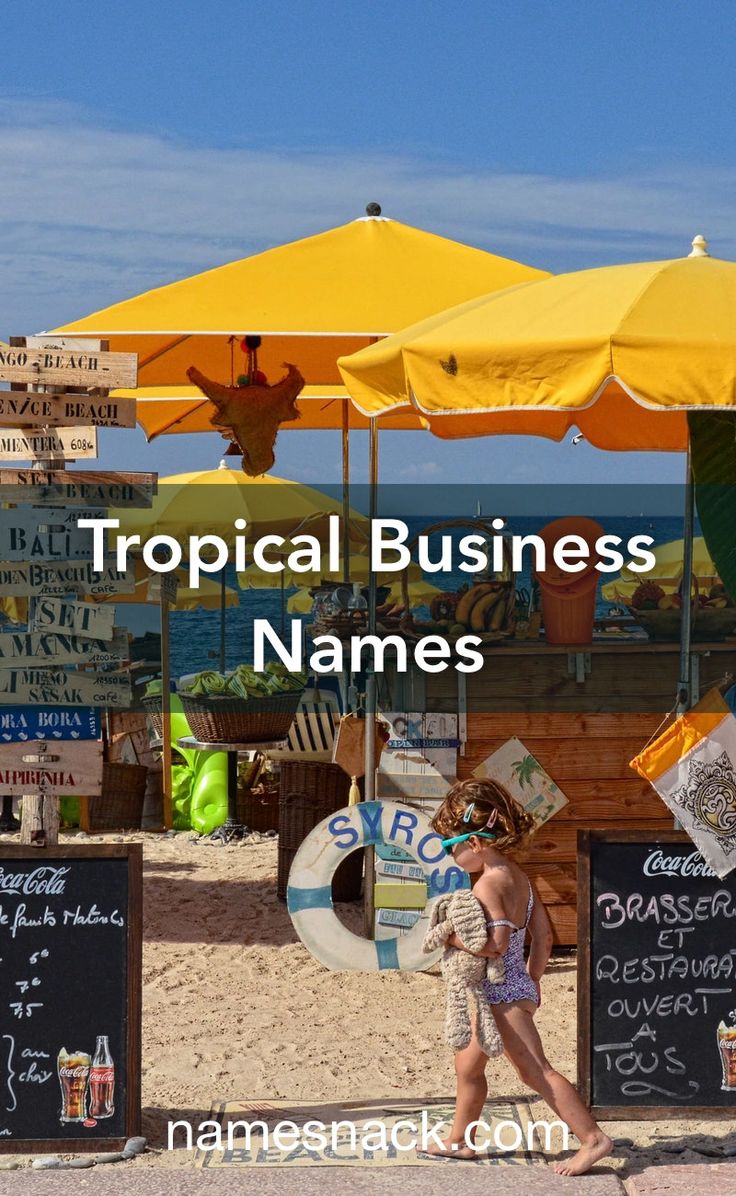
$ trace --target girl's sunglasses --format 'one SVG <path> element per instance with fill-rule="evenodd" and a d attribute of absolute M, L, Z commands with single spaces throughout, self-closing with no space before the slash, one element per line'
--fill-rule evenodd
<path fill-rule="evenodd" d="M 483 837 L 492 840 L 496 840 L 496 835 L 491 832 L 480 830 L 477 830 L 465 833 L 441 840 L 446 855 L 452 856 L 454 845 L 466 841 L 474 835 L 478 837 Z"/>

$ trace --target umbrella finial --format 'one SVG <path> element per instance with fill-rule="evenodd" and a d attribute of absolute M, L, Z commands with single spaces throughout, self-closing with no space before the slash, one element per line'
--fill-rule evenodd
<path fill-rule="evenodd" d="M 692 241 L 692 249 L 689 255 L 690 258 L 697 257 L 710 256 L 708 249 L 708 243 L 706 239 L 702 234 L 697 234 Z"/>
<path fill-rule="evenodd" d="M 229 467 L 227 462 L 225 458 L 221 458 L 218 467 L 219 470 L 227 470 Z"/>
<path fill-rule="evenodd" d="M 371 202 L 366 205 L 366 215 L 370 217 L 375 217 L 380 216 L 382 210 L 380 204 L 375 202 Z"/>

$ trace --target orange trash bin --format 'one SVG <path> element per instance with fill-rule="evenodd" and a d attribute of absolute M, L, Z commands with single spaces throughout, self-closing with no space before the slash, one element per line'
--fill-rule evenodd
<path fill-rule="evenodd" d="M 586 517 L 567 517 L 552 521 L 538 533 L 545 544 L 546 560 L 545 569 L 535 572 L 540 590 L 545 640 L 550 643 L 563 644 L 587 644 L 592 642 L 596 595 L 599 576 L 596 566 L 600 558 L 594 549 L 596 540 L 605 534 L 603 528 L 595 521 Z M 589 554 L 584 568 L 577 572 L 567 572 L 555 562 L 552 554 L 555 544 L 564 537 L 575 534 L 587 545 Z"/>

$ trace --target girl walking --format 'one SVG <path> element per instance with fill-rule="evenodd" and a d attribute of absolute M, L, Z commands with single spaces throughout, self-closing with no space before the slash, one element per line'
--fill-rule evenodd
<path fill-rule="evenodd" d="M 541 999 L 540 982 L 553 948 L 550 920 L 529 879 L 509 854 L 521 848 L 533 827 L 533 820 L 501 785 L 487 779 L 463 781 L 452 787 L 431 823 L 434 830 L 441 835 L 446 852 L 473 878 L 472 890 L 487 914 L 488 939 L 482 955 L 504 958 L 505 978 L 502 984 L 485 983 L 505 1052 L 522 1082 L 538 1093 L 578 1138 L 582 1146 L 572 1158 L 554 1165 L 554 1170 L 561 1175 L 580 1175 L 612 1151 L 612 1141 L 598 1126 L 572 1084 L 549 1064 L 533 1019 Z M 473 1158 L 476 1151 L 464 1140 L 468 1126 L 481 1117 L 488 1089 L 485 1073 L 488 1056 L 482 1051 L 475 1035 L 468 1046 L 454 1055 L 457 1084 L 456 1110 L 450 1133 L 442 1148 L 429 1150 L 455 1158 Z M 524 942 L 527 929 L 532 940 L 528 960 L 524 962 Z M 453 934 L 448 943 L 463 950 L 463 943 Z"/>

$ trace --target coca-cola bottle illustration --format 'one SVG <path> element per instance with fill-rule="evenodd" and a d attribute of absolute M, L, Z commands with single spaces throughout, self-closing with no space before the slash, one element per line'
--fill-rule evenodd
<path fill-rule="evenodd" d="M 96 1047 L 89 1074 L 89 1116 L 98 1119 L 111 1117 L 114 1113 L 114 1064 L 109 1048 L 107 1036 L 97 1036 Z"/>

